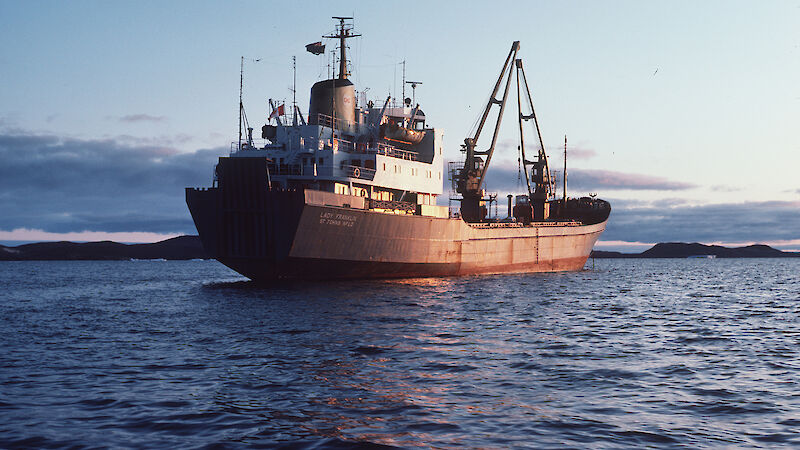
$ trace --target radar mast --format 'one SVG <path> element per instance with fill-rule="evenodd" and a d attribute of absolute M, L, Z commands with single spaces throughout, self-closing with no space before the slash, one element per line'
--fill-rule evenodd
<path fill-rule="evenodd" d="M 347 79 L 349 74 L 347 70 L 346 47 L 346 39 L 361 36 L 360 34 L 352 34 L 353 26 L 352 24 L 346 24 L 345 21 L 354 19 L 351 17 L 342 17 L 334 16 L 331 18 L 339 20 L 339 26 L 336 33 L 331 35 L 323 36 L 324 38 L 339 39 L 340 52 L 339 71 L 338 79 Z"/>

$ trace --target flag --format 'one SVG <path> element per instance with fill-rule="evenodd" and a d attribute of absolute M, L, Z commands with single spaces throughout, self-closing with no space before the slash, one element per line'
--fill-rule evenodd
<path fill-rule="evenodd" d="M 311 53 L 317 55 L 319 55 L 325 52 L 325 45 L 320 41 L 312 43 L 306 45 L 306 50 Z"/>
<path fill-rule="evenodd" d="M 285 114 L 284 104 L 281 104 L 281 105 L 274 109 L 273 110 L 273 111 L 269 117 L 269 119 L 277 118 Z"/>

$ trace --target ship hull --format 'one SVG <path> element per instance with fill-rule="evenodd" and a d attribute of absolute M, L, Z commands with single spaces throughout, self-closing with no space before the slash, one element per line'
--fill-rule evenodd
<path fill-rule="evenodd" d="M 604 229 L 606 222 L 591 225 L 545 222 L 521 226 L 506 225 L 480 226 L 468 224 L 460 219 L 380 212 L 357 208 L 312 203 L 314 198 L 299 191 L 267 191 L 247 200 L 247 205 L 230 203 L 219 189 L 187 189 L 186 199 L 205 249 L 217 260 L 248 278 L 259 281 L 282 279 L 332 279 L 436 277 L 481 274 L 569 271 L 582 269 L 595 243 Z"/>

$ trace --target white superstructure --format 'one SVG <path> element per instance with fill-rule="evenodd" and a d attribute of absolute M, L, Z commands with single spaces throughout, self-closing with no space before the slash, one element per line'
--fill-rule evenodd
<path fill-rule="evenodd" d="M 426 127 L 424 113 L 418 108 L 405 107 L 401 108 L 371 108 L 364 110 L 356 107 L 356 122 L 334 121 L 332 117 L 320 114 L 312 124 L 282 125 L 264 125 L 262 135 L 269 138 L 258 141 L 250 139 L 238 146 L 234 143 L 231 157 L 265 157 L 269 158 L 270 182 L 274 187 L 288 189 L 312 189 L 387 201 L 400 201 L 434 206 L 437 196 L 443 194 L 442 130 Z M 417 144 L 388 138 L 386 130 L 394 125 L 401 129 L 414 131 L 421 140 Z"/>

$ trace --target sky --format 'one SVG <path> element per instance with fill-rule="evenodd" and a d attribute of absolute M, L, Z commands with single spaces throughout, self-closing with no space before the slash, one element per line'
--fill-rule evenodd
<path fill-rule="evenodd" d="M 311 84 L 328 76 L 328 58 L 307 53 L 304 46 L 335 30 L 331 16 L 352 15 L 359 38 L 349 40 L 353 83 L 376 103 L 390 94 L 401 97 L 402 60 L 409 80 L 422 81 L 415 94 L 431 125 L 444 130 L 445 159 L 460 160 L 459 144 L 471 133 L 513 41 L 518 39 L 546 148 L 553 168 L 561 168 L 564 135 L 568 135 L 569 196 L 593 194 L 612 202 L 612 216 L 597 249 L 641 251 L 658 242 L 682 241 L 736 246 L 762 242 L 785 250 L 800 250 L 800 19 L 800 1 L 569 1 L 483 2 L 466 7 L 464 2 L 305 2 L 237 1 L 136 1 L 0 1 L 0 241 L 99 240 L 150 242 L 177 235 L 196 233 L 184 201 L 184 186 L 210 186 L 215 158 L 226 155 L 237 132 L 240 57 L 244 57 L 244 102 L 251 124 L 258 130 L 269 114 L 268 99 L 292 102 L 292 57 L 296 55 L 298 104 L 305 113 Z M 514 108 L 507 112 L 486 186 L 501 195 L 519 190 Z"/>

